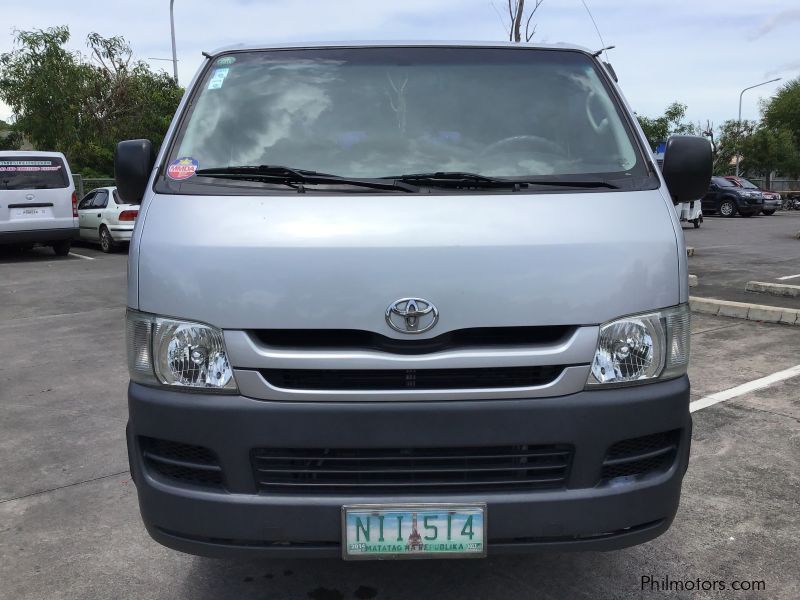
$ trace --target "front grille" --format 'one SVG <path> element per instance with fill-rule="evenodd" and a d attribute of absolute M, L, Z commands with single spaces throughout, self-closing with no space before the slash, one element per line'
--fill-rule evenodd
<path fill-rule="evenodd" d="M 286 389 L 321 390 L 407 390 L 411 389 L 428 390 L 532 387 L 546 385 L 554 381 L 563 370 L 564 366 L 536 366 L 530 367 L 481 368 L 473 369 L 405 369 L 383 370 L 320 370 L 298 369 L 263 369 L 259 372 L 274 387 Z"/>
<path fill-rule="evenodd" d="M 680 433 L 680 429 L 624 440 L 616 443 L 608 449 L 603 465 L 601 478 L 605 480 L 621 477 L 640 476 L 652 473 L 666 471 L 673 463 L 677 454 L 677 449 Z"/>
<path fill-rule="evenodd" d="M 257 488 L 264 493 L 307 493 L 320 494 L 355 493 L 410 494 L 430 492 L 467 493 L 485 491 L 510 491 L 560 488 L 565 486 L 570 470 L 573 451 L 571 445 L 523 445 L 480 447 L 409 449 L 353 449 L 331 448 L 310 449 L 264 448 L 251 450 L 251 461 Z"/>
<path fill-rule="evenodd" d="M 575 330 L 572 326 L 524 326 L 518 327 L 473 328 L 454 330 L 429 339 L 395 339 L 373 332 L 361 330 L 316 329 L 284 329 L 254 330 L 250 333 L 264 344 L 276 348 L 284 348 L 314 350 L 347 349 L 376 350 L 399 354 L 423 354 L 458 349 L 513 346 L 529 346 L 553 344 L 563 339 Z"/>
<path fill-rule="evenodd" d="M 139 437 L 145 465 L 149 470 L 171 480 L 205 487 L 222 488 L 222 472 L 214 453 L 205 447 L 174 442 L 148 437 Z"/>

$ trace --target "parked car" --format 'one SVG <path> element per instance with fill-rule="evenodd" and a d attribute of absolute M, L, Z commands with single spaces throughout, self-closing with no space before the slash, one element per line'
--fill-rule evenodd
<path fill-rule="evenodd" d="M 130 241 L 134 226 L 139 210 L 139 205 L 126 203 L 120 199 L 116 187 L 104 187 L 93 190 L 82 199 L 78 206 L 78 211 L 80 227 L 80 239 L 99 243 L 102 251 L 107 253 L 111 252 L 119 245 Z"/>
<path fill-rule="evenodd" d="M 673 136 L 666 143 L 663 171 L 653 170 L 648 144 L 613 77 L 595 52 L 569 46 L 431 42 L 420 44 L 241 46 L 209 54 L 180 105 L 157 158 L 148 140 L 123 141 L 114 155 L 119 196 L 148 214 L 135 228 L 129 259 L 127 334 L 129 374 L 127 443 L 142 516 L 151 537 L 173 549 L 214 556 L 339 556 L 345 559 L 450 558 L 536 550 L 613 549 L 644 542 L 666 532 L 676 513 L 690 449 L 688 272 L 684 240 L 673 205 L 702 197 L 712 173 L 711 145 L 703 137 Z"/>
<path fill-rule="evenodd" d="M 78 237 L 77 199 L 72 175 L 65 156 L 58 152 L 18 151 L 0 151 L 0 244 L 30 247 L 36 244 L 51 246 L 57 255 L 64 256 L 68 254 L 73 240 Z"/>
<path fill-rule="evenodd" d="M 745 178 L 734 176 L 726 176 L 725 178 L 732 182 L 739 187 L 751 191 L 756 190 L 760 192 L 764 200 L 763 207 L 761 211 L 763 215 L 773 215 L 782 205 L 782 199 L 780 194 L 760 188 Z"/>
<path fill-rule="evenodd" d="M 716 176 L 711 178 L 707 194 L 702 198 L 702 209 L 704 214 L 717 213 L 725 217 L 734 217 L 737 213 L 744 217 L 749 217 L 760 213 L 764 204 L 764 200 L 760 191 L 745 189 L 737 185 L 723 176 Z"/>

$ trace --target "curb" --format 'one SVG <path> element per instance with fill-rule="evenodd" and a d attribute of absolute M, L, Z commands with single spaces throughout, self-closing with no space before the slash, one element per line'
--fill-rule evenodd
<path fill-rule="evenodd" d="M 780 284 L 768 282 L 748 281 L 745 288 L 746 291 L 753 292 L 764 293 L 777 296 L 786 297 L 800 297 L 800 286 L 787 284 Z"/>
<path fill-rule="evenodd" d="M 690 306 L 692 312 L 743 319 L 800 326 L 800 309 L 796 309 L 746 303 L 690 296 Z"/>

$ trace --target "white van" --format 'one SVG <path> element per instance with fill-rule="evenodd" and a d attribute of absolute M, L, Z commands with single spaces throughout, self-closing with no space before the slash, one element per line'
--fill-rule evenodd
<path fill-rule="evenodd" d="M 78 223 L 77 200 L 73 178 L 65 156 L 58 152 L 18 151 L 2 151 L 0 155 L 0 245 L 30 246 L 36 243 L 51 246 L 57 255 L 64 256 L 68 254 L 73 239 L 77 238 L 79 233 Z"/>

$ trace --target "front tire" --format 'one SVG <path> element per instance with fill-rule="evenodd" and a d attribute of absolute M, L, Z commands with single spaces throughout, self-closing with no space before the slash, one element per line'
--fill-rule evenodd
<path fill-rule="evenodd" d="M 52 246 L 54 253 L 58 256 L 66 256 L 69 254 L 71 247 L 71 240 L 65 240 L 54 243 Z"/>
<path fill-rule="evenodd" d="M 99 233 L 100 249 L 105 253 L 112 253 L 114 249 L 114 243 L 110 233 L 105 226 L 101 226 Z"/>
<path fill-rule="evenodd" d="M 725 199 L 720 203 L 719 210 L 719 214 L 724 217 L 731 217 L 735 216 L 737 212 L 737 208 L 735 202 L 729 199 Z"/>
<path fill-rule="evenodd" d="M 692 222 L 694 226 L 695 229 L 699 229 L 700 227 L 700 219 L 698 218 L 699 219 L 694 219 Z"/>
<path fill-rule="evenodd" d="M 762 212 L 765 216 L 769 216 L 774 214 L 775 212 L 775 210 L 763 210 Z"/>

